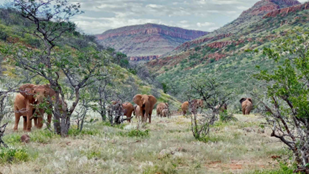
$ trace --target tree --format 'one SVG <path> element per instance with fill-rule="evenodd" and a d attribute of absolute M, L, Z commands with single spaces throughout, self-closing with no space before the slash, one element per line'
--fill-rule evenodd
<path fill-rule="evenodd" d="M 73 16 L 81 13 L 79 4 L 69 4 L 67 0 L 48 0 L 44 1 L 24 0 L 14 0 L 15 7 L 20 11 L 22 17 L 28 20 L 35 26 L 35 30 L 28 32 L 39 38 L 42 43 L 42 49 L 38 50 L 21 45 L 15 45 L 14 49 L 16 65 L 34 74 L 42 77 L 48 81 L 52 89 L 54 89 L 56 93 L 55 99 L 49 99 L 49 102 L 53 104 L 54 108 L 52 112 L 54 116 L 54 128 L 56 133 L 66 136 L 70 127 L 70 119 L 80 99 L 80 90 L 94 83 L 94 80 L 99 77 L 104 78 L 105 74 L 100 73 L 105 63 L 106 53 L 98 51 L 90 47 L 82 50 L 76 50 L 66 47 L 58 47 L 57 42 L 62 40 L 65 35 L 69 35 L 70 33 L 75 31 L 75 24 L 70 22 L 69 19 Z M 65 99 L 65 87 L 68 86 L 74 90 L 74 103 L 67 109 L 67 112 L 61 112 L 60 105 Z M 70 83 L 62 83 L 60 77 L 65 79 Z"/>
<path fill-rule="evenodd" d="M 309 173 L 309 90 L 309 54 L 308 47 L 309 33 L 301 30 L 297 30 L 287 34 L 285 38 L 279 39 L 275 42 L 275 46 L 264 48 L 263 53 L 270 59 L 277 63 L 273 71 L 269 72 L 259 67 L 260 73 L 254 75 L 254 77 L 262 82 L 261 88 L 266 85 L 266 92 L 261 95 L 255 95 L 260 98 L 264 116 L 272 129 L 271 136 L 277 138 L 289 148 L 293 153 L 294 159 L 298 167 L 297 171 Z"/>
<path fill-rule="evenodd" d="M 209 134 L 210 126 L 213 125 L 216 120 L 218 120 L 217 116 L 219 112 L 218 112 L 221 107 L 226 104 L 229 99 L 230 99 L 231 93 L 227 92 L 224 88 L 224 84 L 216 81 L 216 80 L 210 77 L 202 77 L 204 78 L 198 79 L 191 84 L 191 88 L 187 95 L 188 95 L 189 107 L 191 114 L 191 129 L 193 136 L 197 139 L 203 139 Z M 197 121 L 197 108 L 198 100 L 192 98 L 198 98 L 203 100 L 203 107 L 205 111 L 202 114 L 203 118 Z"/>

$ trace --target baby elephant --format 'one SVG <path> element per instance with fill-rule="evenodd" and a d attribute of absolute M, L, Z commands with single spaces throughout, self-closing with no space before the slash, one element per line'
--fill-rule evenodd
<path fill-rule="evenodd" d="M 168 109 L 163 109 L 162 111 L 162 115 L 163 117 L 167 117 L 170 118 L 171 117 L 170 113 Z"/>

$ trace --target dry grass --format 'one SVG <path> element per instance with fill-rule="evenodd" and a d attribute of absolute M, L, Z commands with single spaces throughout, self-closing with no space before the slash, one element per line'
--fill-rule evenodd
<path fill-rule="evenodd" d="M 29 135 L 32 139 L 31 143 L 25 144 L 18 142 L 18 137 L 24 132 L 13 133 L 12 130 L 13 125 L 12 120 L 7 130 L 5 138 L 15 148 L 24 148 L 29 154 L 29 160 L 25 162 L 4 163 L 0 164 L 0 170 L 3 174 L 46 173 L 58 174 L 69 173 L 143 173 L 147 174 L 158 173 L 251 173 L 257 170 L 270 170 L 278 167 L 277 162 L 273 161 L 271 156 L 284 154 L 285 150 L 279 141 L 270 137 L 269 130 L 264 133 L 260 131 L 259 125 L 263 120 L 252 115 L 248 116 L 236 115 L 239 121 L 228 123 L 218 123 L 212 129 L 209 139 L 207 143 L 199 142 L 194 139 L 190 130 L 190 120 L 181 116 L 168 119 L 162 119 L 155 117 L 152 124 L 148 124 L 145 129 L 149 129 L 149 136 L 137 137 L 131 137 L 119 132 L 128 132 L 129 125 L 122 129 L 109 127 L 99 123 L 86 125 L 84 133 L 74 136 L 72 135 L 66 138 L 61 138 L 51 134 L 46 130 L 35 130 Z"/>

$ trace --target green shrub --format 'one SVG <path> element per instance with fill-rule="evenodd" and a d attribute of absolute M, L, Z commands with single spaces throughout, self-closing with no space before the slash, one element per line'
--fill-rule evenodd
<path fill-rule="evenodd" d="M 29 135 L 30 137 L 30 141 L 35 142 L 42 143 L 46 143 L 50 142 L 53 138 L 58 138 L 61 136 L 54 134 L 55 133 L 48 130 L 36 130 L 38 131 L 34 131 Z"/>
<path fill-rule="evenodd" d="M 29 154 L 23 149 L 17 149 L 5 148 L 1 148 L 0 151 L 0 163 L 4 163 L 21 162 L 25 162 L 29 160 Z"/>
<path fill-rule="evenodd" d="M 21 143 L 21 138 L 20 140 L 21 136 L 18 134 L 14 133 L 14 134 L 4 136 L 3 141 L 8 144 L 11 145 L 12 145 L 16 144 Z"/>
<path fill-rule="evenodd" d="M 220 121 L 225 122 L 233 121 L 237 121 L 237 118 L 234 117 L 233 114 L 229 114 L 227 111 L 223 111 L 222 113 L 221 111 L 219 115 Z"/>
<path fill-rule="evenodd" d="M 69 130 L 68 135 L 72 136 L 83 135 L 96 135 L 100 133 L 99 130 L 95 129 L 86 129 L 84 128 L 81 132 L 80 130 L 75 128 L 76 129 L 71 129 Z"/>
<path fill-rule="evenodd" d="M 288 164 L 284 162 L 279 162 L 280 168 L 281 169 L 275 170 L 262 170 L 254 171 L 253 174 L 293 174 L 295 169 L 298 168 L 294 165 L 292 166 L 288 166 Z"/>
<path fill-rule="evenodd" d="M 106 126 L 116 128 L 122 129 L 127 125 L 123 124 L 121 124 L 117 125 L 119 124 L 111 125 L 110 122 L 101 122 L 100 124 L 104 126 Z"/>
<path fill-rule="evenodd" d="M 120 137 L 121 136 L 123 136 L 126 137 L 124 136 L 131 137 L 148 137 L 149 135 L 149 130 L 142 131 L 140 130 L 132 129 L 134 130 L 130 130 L 129 132 L 119 132 Z"/>

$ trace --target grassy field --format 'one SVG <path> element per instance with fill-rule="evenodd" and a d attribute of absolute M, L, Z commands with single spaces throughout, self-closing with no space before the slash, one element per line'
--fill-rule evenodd
<path fill-rule="evenodd" d="M 3 122 L 10 121 L 4 139 L 12 149 L 19 149 L 18 153 L 16 152 L 14 158 L 4 158 L 3 151 L 0 160 L 0 173 L 4 174 L 37 173 L 50 173 L 54 174 L 73 173 L 143 173 L 147 174 L 180 173 L 251 173 L 270 172 L 279 168 L 279 163 L 272 159 L 272 156 L 285 156 L 287 150 L 282 145 L 277 139 L 270 137 L 270 130 L 266 128 L 262 129 L 259 125 L 263 122 L 262 118 L 253 115 L 247 116 L 239 115 L 235 115 L 239 121 L 227 123 L 217 122 L 215 126 L 211 129 L 211 133 L 206 143 L 197 141 L 194 139 L 190 130 L 190 119 L 180 116 L 174 116 L 170 119 L 154 117 L 152 124 L 145 125 L 147 130 L 137 133 L 132 129 L 137 121 L 133 120 L 134 123 L 124 125 L 115 128 L 101 122 L 86 125 L 84 131 L 78 135 L 75 131 L 71 131 L 69 137 L 65 138 L 61 138 L 53 134 L 47 130 L 34 130 L 30 133 L 31 141 L 28 145 L 19 142 L 20 136 L 24 132 L 13 133 L 13 119 L 8 119 Z M 20 124 L 19 130 L 22 130 L 22 125 Z"/>

